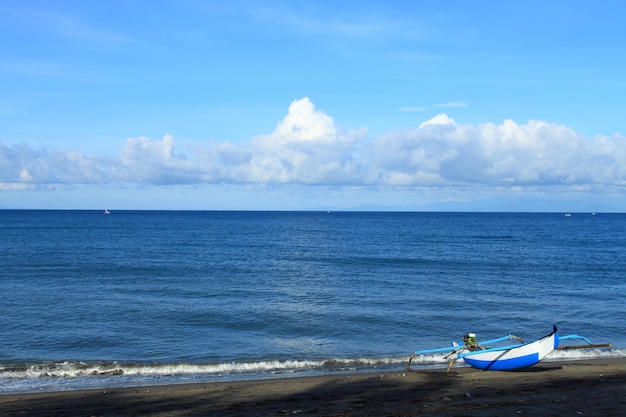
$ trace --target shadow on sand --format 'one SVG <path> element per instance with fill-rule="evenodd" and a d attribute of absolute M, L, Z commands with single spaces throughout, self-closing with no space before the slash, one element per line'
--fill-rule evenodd
<path fill-rule="evenodd" d="M 547 365 L 516 372 L 497 372 L 462 370 L 455 375 L 447 375 L 443 372 L 365 374 L 220 383 L 63 392 L 55 393 L 21 394 L 0 396 L 0 416 L 163 416 L 172 417 L 217 415 L 222 416 L 407 416 L 425 415 L 446 416 L 469 416 L 537 415 L 541 416 L 582 415 L 598 415 L 609 416 L 626 415 L 626 375 L 622 372 L 605 372 L 601 375 L 595 370 L 590 373 L 568 372 L 560 366 Z"/>

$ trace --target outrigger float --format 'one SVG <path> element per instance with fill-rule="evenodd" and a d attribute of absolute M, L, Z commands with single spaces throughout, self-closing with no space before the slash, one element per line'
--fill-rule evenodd
<path fill-rule="evenodd" d="M 412 360 L 421 355 L 442 352 L 449 352 L 443 358 L 449 360 L 447 371 L 448 373 L 456 360 L 462 359 L 468 364 L 476 369 L 507 371 L 531 367 L 539 362 L 555 349 L 577 349 L 611 347 L 611 343 L 599 344 L 593 344 L 588 338 L 575 334 L 564 336 L 558 336 L 556 325 L 551 333 L 537 340 L 526 343 L 518 337 L 510 334 L 506 336 L 477 343 L 475 334 L 471 333 L 465 334 L 463 342 L 453 342 L 451 347 L 421 350 L 416 351 L 410 358 L 406 367 L 407 371 L 420 372 L 411 368 Z M 559 346 L 562 340 L 574 339 L 583 340 L 587 344 L 574 346 Z M 515 340 L 521 344 L 490 347 L 491 344 L 503 342 L 509 340 Z"/>

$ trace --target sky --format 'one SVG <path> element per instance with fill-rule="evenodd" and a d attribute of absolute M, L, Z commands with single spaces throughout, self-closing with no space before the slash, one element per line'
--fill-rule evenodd
<path fill-rule="evenodd" d="M 623 28 L 626 4 L 620 0 L 484 1 L 292 1 L 129 0 L 85 1 L 3 0 L 0 4 L 0 209 L 312 210 L 519 211 L 573 211 L 626 212 L 626 40 Z"/>

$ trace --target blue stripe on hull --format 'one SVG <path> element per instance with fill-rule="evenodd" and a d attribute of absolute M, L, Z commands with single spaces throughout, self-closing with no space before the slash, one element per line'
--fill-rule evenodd
<path fill-rule="evenodd" d="M 532 366 L 539 362 L 539 353 L 534 353 L 529 355 L 509 359 L 489 361 L 479 360 L 474 359 L 470 356 L 463 358 L 466 363 L 475 368 L 487 370 L 511 370 L 528 367 Z"/>

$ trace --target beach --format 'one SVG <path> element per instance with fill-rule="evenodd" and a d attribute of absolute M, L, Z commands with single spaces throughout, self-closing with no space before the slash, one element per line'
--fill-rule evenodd
<path fill-rule="evenodd" d="M 626 416 L 626 358 L 563 362 L 544 362 L 532 368 L 513 372 L 482 371 L 465 367 L 456 368 L 455 373 L 447 374 L 442 370 L 423 372 L 396 372 L 344 374 L 309 377 L 281 378 L 245 381 L 123 388 L 0 395 L 0 416 L 150 416 L 167 417 L 212 415 L 245 417 L 301 415 L 314 416 L 402 416 L 419 415 L 442 416 L 501 416 L 514 415 L 547 416 L 583 415 L 594 416 Z"/>

